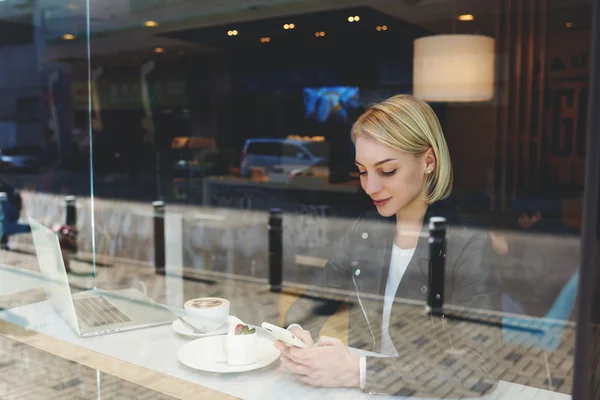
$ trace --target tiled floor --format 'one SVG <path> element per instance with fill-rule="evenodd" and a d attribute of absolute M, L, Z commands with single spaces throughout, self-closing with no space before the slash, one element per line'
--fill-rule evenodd
<path fill-rule="evenodd" d="M 0 337 L 0 399 L 97 399 L 97 372 Z M 488 351 L 493 352 L 498 359 L 493 371 L 500 379 L 569 394 L 572 386 L 574 339 L 574 328 L 567 326 L 557 350 L 547 353 L 532 342 L 521 338 L 516 331 L 509 339 L 511 344 L 504 342 L 496 343 Z M 265 283 L 236 280 L 224 280 L 217 276 L 204 276 L 200 280 L 186 280 L 183 285 L 183 298 L 203 296 L 220 296 L 232 299 L 232 315 L 252 315 L 254 319 L 281 324 L 283 314 L 291 302 L 295 300 L 294 296 L 280 295 L 270 292 Z M 145 289 L 149 295 L 158 301 L 166 301 L 165 277 L 155 275 L 153 269 L 147 266 L 126 265 L 122 264 L 98 268 L 97 286 L 108 288 L 135 286 Z M 405 338 L 420 346 L 425 355 L 435 355 L 437 345 L 426 338 L 427 324 L 411 323 L 422 317 L 422 309 L 408 306 L 401 321 L 391 321 L 391 325 Z M 101 399 L 162 399 L 166 397 L 113 376 L 100 374 Z M 326 327 L 328 335 L 344 332 L 344 318 L 333 318 L 315 313 L 313 300 L 301 298 L 305 315 L 299 317 L 307 327 L 327 321 Z M 27 251 L 1 252 L 0 257 L 3 264 L 36 271 L 37 267 L 35 256 Z M 486 340 L 498 328 L 469 322 L 458 322 L 455 326 L 462 334 L 481 342 L 484 347 Z M 0 307 L 7 308 L 43 299 L 45 294 L 40 290 L 34 290 L 8 298 L 0 298 Z M 87 287 L 91 284 L 89 263 L 74 261 L 73 266 L 75 273 L 69 277 L 72 284 Z M 360 345 L 360 341 L 348 345 Z M 361 341 L 368 342 L 369 336 Z"/>

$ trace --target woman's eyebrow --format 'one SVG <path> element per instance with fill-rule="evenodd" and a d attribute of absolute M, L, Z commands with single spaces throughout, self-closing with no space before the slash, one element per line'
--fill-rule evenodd
<path fill-rule="evenodd" d="M 374 166 L 378 166 L 388 162 L 390 161 L 397 160 L 394 158 L 387 158 L 389 159 L 382 160 L 375 163 Z M 355 164 L 365 167 L 362 164 L 355 160 Z"/>

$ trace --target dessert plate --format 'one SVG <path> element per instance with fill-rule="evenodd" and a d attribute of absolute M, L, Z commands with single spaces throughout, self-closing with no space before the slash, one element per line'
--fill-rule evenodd
<path fill-rule="evenodd" d="M 257 360 L 254 364 L 238 366 L 231 366 L 224 362 L 215 362 L 219 345 L 219 341 L 226 345 L 227 341 L 227 336 L 211 336 L 194 340 L 182 346 L 177 353 L 178 360 L 188 367 L 207 372 L 228 373 L 233 373 L 250 371 L 262 368 L 268 366 L 280 358 L 280 351 L 272 345 L 274 340 L 256 336 Z"/>

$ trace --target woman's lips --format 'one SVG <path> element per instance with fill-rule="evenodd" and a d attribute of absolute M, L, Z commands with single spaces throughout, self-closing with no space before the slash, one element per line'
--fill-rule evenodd
<path fill-rule="evenodd" d="M 377 207 L 379 207 L 384 205 L 392 198 L 386 198 L 388 199 L 378 200 L 373 200 L 374 205 Z"/>

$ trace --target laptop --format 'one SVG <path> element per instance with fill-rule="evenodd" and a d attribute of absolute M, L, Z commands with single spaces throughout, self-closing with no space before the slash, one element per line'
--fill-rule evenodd
<path fill-rule="evenodd" d="M 72 295 L 57 235 L 34 219 L 29 218 L 36 253 L 41 273 L 45 279 L 45 288 L 49 302 L 53 308 L 80 337 L 88 337 L 117 332 L 161 325 L 173 322 L 176 316 L 168 310 L 135 288 L 109 291 L 94 289 Z"/>

